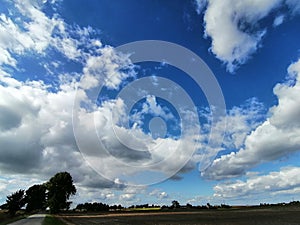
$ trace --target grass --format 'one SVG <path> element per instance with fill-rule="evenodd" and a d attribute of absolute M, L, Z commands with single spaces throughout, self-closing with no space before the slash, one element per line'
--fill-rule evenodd
<path fill-rule="evenodd" d="M 18 212 L 17 212 L 16 216 L 12 217 L 7 213 L 8 212 L 4 210 L 0 210 L 0 225 L 5 225 L 16 221 L 27 217 L 26 216 L 24 213 Z"/>
<path fill-rule="evenodd" d="M 47 215 L 44 220 L 42 224 L 43 225 L 65 225 L 67 224 L 63 222 L 63 221 L 56 217 L 51 215 Z"/>

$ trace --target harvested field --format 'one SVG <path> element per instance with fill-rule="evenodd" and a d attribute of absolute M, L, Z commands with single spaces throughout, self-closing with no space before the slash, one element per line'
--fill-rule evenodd
<path fill-rule="evenodd" d="M 300 225 L 300 208 L 292 208 L 288 209 L 284 208 L 277 208 L 275 209 L 247 209 L 225 210 L 215 210 L 191 212 L 148 212 L 134 213 L 130 212 L 126 213 L 113 213 L 94 215 L 61 215 L 69 224 L 81 225 L 112 224 L 129 224 L 133 225 L 148 224 L 164 225 L 168 224 L 172 224 L 176 225 L 181 224 L 190 225 L 203 224 L 210 225 L 214 224 L 227 225 Z"/>

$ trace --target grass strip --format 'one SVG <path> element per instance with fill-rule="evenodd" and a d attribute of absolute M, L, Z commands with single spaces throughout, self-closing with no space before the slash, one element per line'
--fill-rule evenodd
<path fill-rule="evenodd" d="M 43 225 L 66 225 L 66 223 L 65 223 L 61 220 L 58 218 L 51 215 L 46 215 L 46 216 L 42 224 Z"/>
<path fill-rule="evenodd" d="M 26 218 L 26 215 L 23 214 L 17 215 L 14 217 L 8 216 L 10 215 L 6 212 L 0 211 L 0 225 L 4 225 L 20 220 Z"/>

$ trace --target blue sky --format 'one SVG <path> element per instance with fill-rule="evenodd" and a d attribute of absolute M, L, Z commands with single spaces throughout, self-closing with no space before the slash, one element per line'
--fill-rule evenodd
<path fill-rule="evenodd" d="M 296 0 L 257 1 L 245 0 L 215 0 L 159 1 L 154 0 L 106 1 L 18 0 L 13 2 L 2 0 L 0 6 L 0 203 L 4 203 L 7 195 L 21 188 L 25 189 L 34 184 L 44 182 L 59 171 L 71 172 L 79 193 L 72 199 L 74 203 L 98 201 L 129 206 L 133 204 L 169 204 L 175 199 L 184 204 L 202 205 L 208 202 L 215 204 L 253 204 L 300 200 L 300 152 L 300 97 L 300 41 L 300 3 Z M 119 46 L 138 41 L 144 48 L 142 56 L 152 51 L 164 56 L 152 62 L 133 61 L 136 44 L 130 45 L 129 52 L 120 52 Z M 192 75 L 180 69 L 179 62 L 186 62 L 183 66 L 189 69 L 196 65 L 203 65 Z M 210 96 L 224 102 L 224 108 L 212 101 Z M 154 48 L 147 48 L 148 40 L 156 41 Z M 198 83 L 203 79 L 214 83 Z M 195 56 L 186 55 L 191 51 Z"/>

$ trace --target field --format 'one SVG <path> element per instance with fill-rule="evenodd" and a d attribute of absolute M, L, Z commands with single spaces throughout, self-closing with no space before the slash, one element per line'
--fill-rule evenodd
<path fill-rule="evenodd" d="M 169 224 L 180 225 L 178 224 L 187 225 L 200 225 L 204 224 L 209 225 L 215 224 L 226 225 L 255 225 L 253 224 L 265 225 L 269 224 L 276 225 L 300 225 L 300 207 L 295 207 L 283 208 L 277 207 L 275 208 L 253 209 L 239 209 L 217 210 L 210 210 L 182 212 L 125 212 L 101 214 L 85 215 L 87 214 L 77 214 L 61 215 L 67 223 L 71 225 L 80 225 L 113 224 L 117 225 L 126 224 L 136 225 L 145 224 L 145 225 L 149 224 L 164 225 Z"/>
<path fill-rule="evenodd" d="M 0 225 L 2 225 L 18 220 L 26 217 L 26 215 L 21 211 L 17 212 L 16 216 L 12 218 L 13 217 L 10 217 L 6 210 L 0 210 Z"/>

